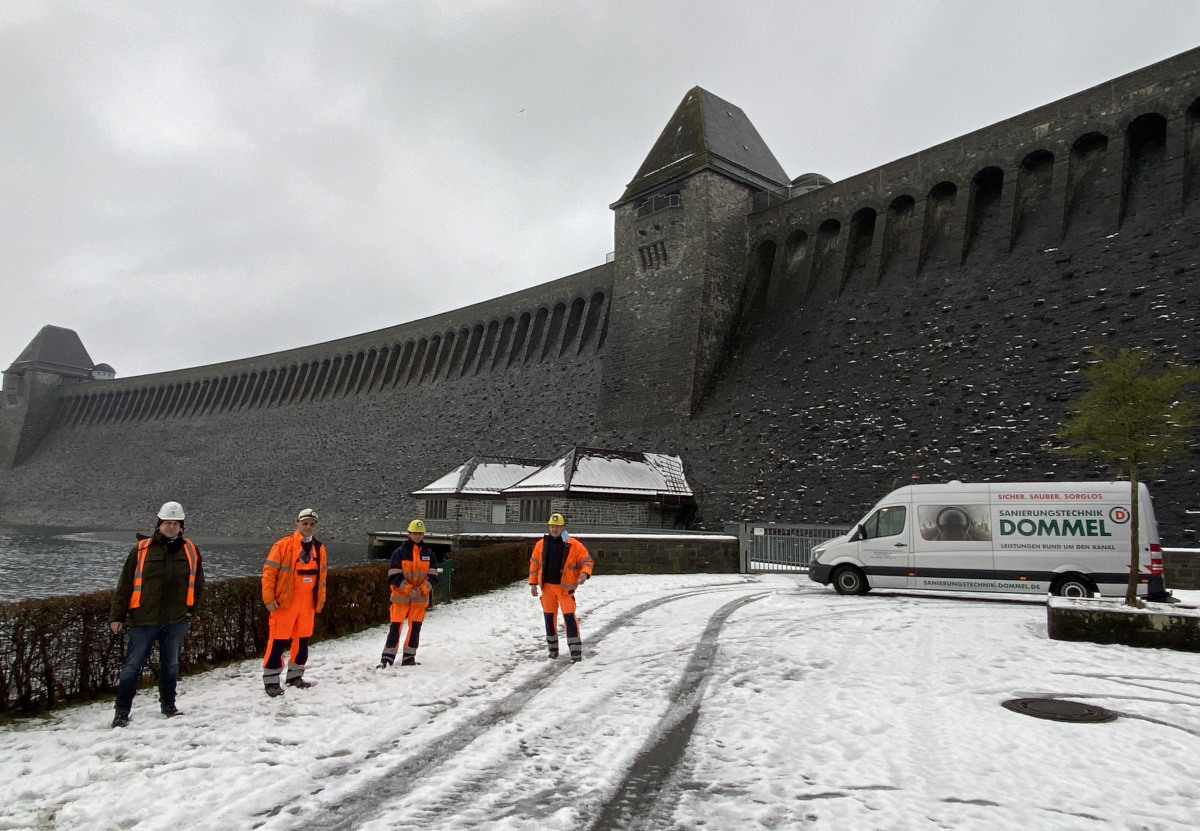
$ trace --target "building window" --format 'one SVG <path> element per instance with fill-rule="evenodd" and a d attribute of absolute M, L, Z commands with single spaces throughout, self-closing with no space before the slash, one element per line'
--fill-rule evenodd
<path fill-rule="evenodd" d="M 646 199 L 638 206 L 637 213 L 638 218 L 648 216 L 660 210 L 668 208 L 676 208 L 680 207 L 680 193 L 674 193 L 672 194 L 661 194 L 650 197 Z"/>
<path fill-rule="evenodd" d="M 520 522 L 528 522 L 545 523 L 549 518 L 551 511 L 551 499 L 520 499 Z"/>
<path fill-rule="evenodd" d="M 667 250 L 664 241 L 659 240 L 648 245 L 639 247 L 638 251 L 642 269 L 647 270 L 654 269 L 666 264 L 668 260 Z"/>
<path fill-rule="evenodd" d="M 427 499 L 425 502 L 425 519 L 446 519 L 447 515 L 447 499 Z"/>

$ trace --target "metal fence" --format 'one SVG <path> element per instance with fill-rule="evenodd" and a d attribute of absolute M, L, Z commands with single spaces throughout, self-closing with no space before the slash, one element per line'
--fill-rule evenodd
<path fill-rule="evenodd" d="M 726 525 L 726 532 L 740 537 L 741 573 L 760 572 L 802 572 L 807 570 L 813 548 L 848 531 L 850 526 L 784 524 L 741 522 Z"/>

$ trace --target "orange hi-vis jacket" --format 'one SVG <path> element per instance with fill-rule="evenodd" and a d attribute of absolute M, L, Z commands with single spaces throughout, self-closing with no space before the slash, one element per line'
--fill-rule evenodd
<path fill-rule="evenodd" d="M 320 577 L 314 586 L 314 611 L 321 612 L 326 596 L 327 555 L 323 544 L 314 537 L 312 541 L 313 559 L 307 565 L 298 561 L 302 551 L 302 535 L 297 531 L 286 537 L 282 538 L 273 545 L 262 569 L 262 594 L 264 605 L 276 601 L 281 609 L 288 609 L 295 600 L 293 594 L 296 574 L 310 569 Z"/>
<path fill-rule="evenodd" d="M 593 561 L 584 544 L 574 537 L 565 540 L 567 549 L 564 561 L 560 586 L 569 592 L 573 592 L 579 584 L 581 574 L 592 575 Z M 530 585 L 542 585 L 542 554 L 544 537 L 537 541 L 532 551 L 528 581 Z"/>
<path fill-rule="evenodd" d="M 414 603 L 420 605 L 427 605 L 432 585 L 438 582 L 439 569 L 436 563 L 436 556 L 431 548 L 408 540 L 394 551 L 389 561 L 388 580 L 391 587 L 391 601 L 397 603 Z"/>
<path fill-rule="evenodd" d="M 130 596 L 128 608 L 133 609 L 139 608 L 141 604 L 143 577 L 147 553 L 153 541 L 151 537 L 139 540 L 137 547 L 137 559 L 133 577 L 132 592 Z M 188 560 L 190 573 L 186 598 L 186 603 L 188 607 L 194 606 L 197 569 L 199 564 L 199 555 L 195 545 L 190 539 L 184 538 L 183 544 Z"/>

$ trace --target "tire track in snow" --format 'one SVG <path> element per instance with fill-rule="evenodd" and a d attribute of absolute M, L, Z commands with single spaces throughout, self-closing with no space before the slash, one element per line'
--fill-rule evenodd
<path fill-rule="evenodd" d="M 667 827 L 681 791 L 682 764 L 712 674 L 722 667 L 713 666 L 718 640 L 731 613 L 751 602 L 782 593 L 778 590 L 759 588 L 755 596 L 738 598 L 713 612 L 704 629 L 684 646 L 671 647 L 671 653 L 688 655 L 668 690 L 648 693 L 664 702 L 662 715 L 641 735 L 649 735 L 621 755 L 620 768 L 628 767 L 624 780 L 617 787 L 596 788 L 579 772 L 610 764 L 602 759 L 614 749 L 611 740 L 589 749 L 596 737 L 615 735 L 600 722 L 589 720 L 584 735 L 555 724 L 531 725 L 530 731 L 519 730 L 506 740 L 512 748 L 479 767 L 473 759 L 462 766 L 472 770 L 450 776 L 432 786 L 440 795 L 432 799 L 414 794 L 407 805 L 391 805 L 398 817 L 388 827 L 396 829 L 418 829 L 431 827 L 476 828 L 495 824 L 510 828 L 566 827 L 579 828 L 626 828 L 631 816 L 648 828 Z M 614 690 L 596 690 L 596 700 L 574 702 L 580 709 L 618 712 L 620 707 L 611 707 Z M 814 611 L 813 618 L 856 616 L 873 611 L 857 607 L 830 613 L 826 608 Z M 637 668 L 625 661 L 610 665 L 625 677 L 637 678 Z M 613 689 L 627 691 L 627 683 L 618 680 Z M 620 805 L 629 806 L 623 817 Z M 667 794 L 655 794 L 666 786 Z"/>
<path fill-rule="evenodd" d="M 488 706 L 474 719 L 442 736 L 431 737 L 418 756 L 408 756 L 335 803 L 319 807 L 320 813 L 301 809 L 295 813 L 302 827 L 319 831 L 351 831 L 382 812 L 382 806 L 405 795 L 413 784 L 430 775 L 432 771 L 453 760 L 458 754 L 484 734 L 511 720 L 525 708 L 533 698 L 546 690 L 548 685 L 572 666 L 569 662 L 556 662 L 518 686 L 511 692 Z M 590 640 L 592 644 L 598 644 L 615 631 L 628 625 L 629 621 L 664 605 L 698 596 L 747 589 L 754 585 L 743 581 L 676 592 L 641 603 L 602 626 Z M 310 793 L 276 806 L 264 816 L 272 817 L 285 812 L 290 813 Z M 372 755 L 378 757 L 389 750 L 376 750 Z M 399 747 L 403 740 L 396 740 L 389 749 Z"/>
<path fill-rule="evenodd" d="M 751 596 L 738 598 L 720 607 L 711 617 L 680 679 L 670 693 L 671 704 L 656 735 L 645 745 L 612 797 L 602 806 L 596 819 L 589 827 L 595 831 L 614 829 L 665 828 L 670 821 L 669 814 L 675 802 L 675 787 L 670 787 L 681 764 L 699 716 L 700 708 L 711 674 L 721 629 L 735 610 L 770 595 L 770 591 Z"/>

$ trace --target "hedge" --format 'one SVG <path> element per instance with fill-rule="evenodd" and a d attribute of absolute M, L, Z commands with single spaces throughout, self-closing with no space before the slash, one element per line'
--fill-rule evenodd
<path fill-rule="evenodd" d="M 114 693 L 124 657 L 124 635 L 111 633 L 108 622 L 112 591 L 97 591 L 88 594 L 0 603 L 0 714 L 32 715 L 66 703 L 91 701 Z M 260 578 L 248 577 L 208 583 L 180 655 L 180 674 L 190 674 L 264 653 L 269 619 L 261 600 Z M 314 640 L 342 636 L 376 626 L 388 621 L 387 562 L 380 561 L 329 570 L 325 608 L 316 618 Z M 453 552 L 447 577 L 435 592 L 434 602 L 477 595 L 504 587 L 527 576 L 531 546 L 527 543 L 505 543 Z M 142 681 L 157 683 L 157 651 L 153 652 Z"/>

